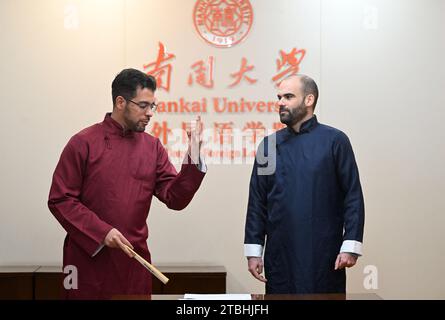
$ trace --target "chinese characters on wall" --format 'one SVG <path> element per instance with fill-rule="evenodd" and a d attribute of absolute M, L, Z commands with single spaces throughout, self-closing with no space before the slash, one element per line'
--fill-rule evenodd
<path fill-rule="evenodd" d="M 186 114 L 199 114 L 211 112 L 215 114 L 257 113 L 262 114 L 273 114 L 276 120 L 268 128 L 263 122 L 256 119 L 247 119 L 240 126 L 235 127 L 233 121 L 214 121 L 205 125 L 204 132 L 204 154 L 208 161 L 226 159 L 232 160 L 241 159 L 245 161 L 253 160 L 258 143 L 266 136 L 285 127 L 277 118 L 277 101 L 254 101 L 244 98 L 234 100 L 227 97 L 204 97 L 198 100 L 190 101 L 183 97 L 173 101 L 158 101 L 157 113 Z M 215 75 L 215 68 L 216 60 L 214 56 L 206 56 L 190 62 L 189 72 L 184 78 L 184 85 L 189 87 L 198 86 L 210 91 L 218 87 L 230 90 L 242 84 L 252 86 L 262 81 L 251 74 L 256 65 L 246 57 L 241 57 L 239 65 L 229 66 L 227 74 Z M 161 141 L 167 149 L 172 160 L 180 160 L 186 152 L 187 138 L 185 131 L 187 123 L 183 122 L 178 127 L 171 127 L 166 119 L 153 119 L 150 129 L 150 133 Z M 143 65 L 144 71 L 156 78 L 158 90 L 169 92 L 173 91 L 172 82 L 176 53 L 168 52 L 164 44 L 160 42 L 155 60 Z M 294 47 L 289 51 L 280 50 L 275 63 L 277 72 L 268 79 L 277 85 L 285 77 L 299 72 L 301 63 L 305 56 L 307 50 Z"/>

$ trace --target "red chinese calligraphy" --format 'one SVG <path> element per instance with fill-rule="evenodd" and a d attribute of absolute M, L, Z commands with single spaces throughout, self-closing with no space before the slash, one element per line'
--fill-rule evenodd
<path fill-rule="evenodd" d="M 171 64 L 163 64 L 166 62 L 176 57 L 174 54 L 166 53 L 164 45 L 159 41 L 159 49 L 157 58 L 155 62 L 143 65 L 145 71 L 147 69 L 146 73 L 155 77 L 157 82 L 158 89 L 163 89 L 169 92 L 170 88 L 170 84 L 172 68 Z"/>
<path fill-rule="evenodd" d="M 233 142 L 233 122 L 221 122 L 219 123 L 215 122 L 214 125 L 214 140 L 215 142 L 219 142 L 220 145 L 223 145 L 225 143 L 232 144 Z"/>
<path fill-rule="evenodd" d="M 189 75 L 188 84 L 190 87 L 193 83 L 193 79 L 195 78 L 196 83 L 204 87 L 209 88 L 213 88 L 214 85 L 213 74 L 214 57 L 210 56 L 206 65 L 202 59 L 190 66 L 194 71 L 194 78 L 192 73 Z"/>
<path fill-rule="evenodd" d="M 168 142 L 168 136 L 172 131 L 172 130 L 168 128 L 168 123 L 165 121 L 163 121 L 161 125 L 159 122 L 154 122 L 152 127 L 151 132 L 153 136 L 158 138 L 162 141 L 163 145 L 166 145 Z"/>
<path fill-rule="evenodd" d="M 241 67 L 239 71 L 231 74 L 230 76 L 236 80 L 228 87 L 233 87 L 239 84 L 243 78 L 244 79 L 246 80 L 251 84 L 257 82 L 257 79 L 252 79 L 244 74 L 254 69 L 253 65 L 248 66 L 247 63 L 247 59 L 243 57 L 241 63 Z"/>
<path fill-rule="evenodd" d="M 277 71 L 280 72 L 271 79 L 276 82 L 288 75 L 295 74 L 299 71 L 299 66 L 305 55 L 306 51 L 305 49 L 298 50 L 294 47 L 290 53 L 286 53 L 282 50 L 280 50 L 280 59 L 276 59 L 277 65 Z"/>
<path fill-rule="evenodd" d="M 257 121 L 250 121 L 249 123 L 248 121 L 243 129 L 243 131 L 250 131 L 252 139 L 253 144 L 256 144 L 258 136 L 263 137 L 265 136 L 266 130 L 266 129 L 262 123 L 263 122 Z"/>

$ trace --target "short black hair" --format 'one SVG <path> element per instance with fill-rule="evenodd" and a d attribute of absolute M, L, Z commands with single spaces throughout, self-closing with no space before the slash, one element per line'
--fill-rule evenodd
<path fill-rule="evenodd" d="M 152 76 L 135 69 L 129 68 L 121 71 L 115 78 L 112 83 L 112 92 L 113 106 L 115 106 L 117 96 L 121 96 L 127 99 L 131 99 L 136 96 L 136 92 L 138 88 L 147 88 L 154 92 L 155 92 L 156 88 L 156 79 Z"/>
<path fill-rule="evenodd" d="M 310 94 L 314 95 L 314 99 L 313 108 L 314 110 L 317 103 L 319 94 L 318 87 L 315 81 L 311 78 L 305 75 L 299 75 L 300 80 L 302 85 L 301 87 L 304 98 L 305 97 Z"/>

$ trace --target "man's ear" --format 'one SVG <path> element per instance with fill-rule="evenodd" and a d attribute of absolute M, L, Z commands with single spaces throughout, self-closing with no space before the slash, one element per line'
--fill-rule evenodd
<path fill-rule="evenodd" d="M 312 94 L 308 94 L 305 98 L 305 106 L 310 107 L 308 106 L 313 106 L 315 99 L 314 95 Z"/>
<path fill-rule="evenodd" d="M 120 110 L 124 109 L 126 102 L 125 98 L 124 98 L 121 96 L 117 96 L 116 99 L 115 103 L 115 107 L 119 110 Z"/>

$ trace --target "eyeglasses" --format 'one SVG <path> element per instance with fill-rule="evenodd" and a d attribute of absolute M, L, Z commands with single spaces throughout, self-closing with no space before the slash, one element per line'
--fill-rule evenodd
<path fill-rule="evenodd" d="M 141 108 L 142 110 L 146 110 L 149 106 L 152 112 L 155 112 L 157 108 L 157 104 L 154 102 L 150 103 L 146 102 L 135 102 L 129 99 L 126 99 L 129 101 L 135 104 Z"/>

